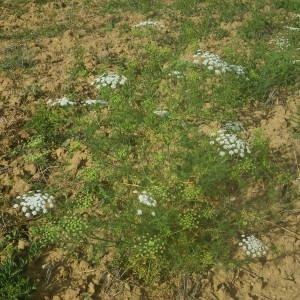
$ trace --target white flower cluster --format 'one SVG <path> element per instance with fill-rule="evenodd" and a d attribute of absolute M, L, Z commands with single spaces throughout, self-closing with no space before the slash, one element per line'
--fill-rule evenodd
<path fill-rule="evenodd" d="M 74 105 L 77 103 L 65 97 L 62 97 L 64 98 L 53 100 L 48 100 L 46 103 L 51 106 L 55 106 L 57 105 L 61 106 Z"/>
<path fill-rule="evenodd" d="M 138 196 L 139 202 L 145 205 L 152 207 L 156 207 L 157 203 L 157 201 L 150 196 L 146 191 L 144 191 L 139 195 Z"/>
<path fill-rule="evenodd" d="M 162 28 L 166 27 L 162 24 L 158 22 L 152 21 L 145 21 L 141 22 L 133 26 L 134 27 L 148 26 L 148 25 L 152 26 L 156 26 Z"/>
<path fill-rule="evenodd" d="M 143 214 L 143 211 L 140 209 L 137 210 L 137 215 L 139 216 Z M 156 214 L 153 210 L 151 213 L 151 214 L 153 217 L 157 215 Z"/>
<path fill-rule="evenodd" d="M 169 111 L 165 110 L 156 110 L 154 111 L 153 112 L 153 113 L 159 116 L 163 116 L 161 117 L 166 116 L 169 114 Z"/>
<path fill-rule="evenodd" d="M 96 86 L 97 89 L 101 89 L 103 87 L 109 86 L 114 89 L 117 87 L 117 84 L 122 85 L 124 85 L 127 80 L 127 79 L 125 76 L 116 74 L 114 73 L 104 73 L 95 79 L 91 84 Z"/>
<path fill-rule="evenodd" d="M 84 101 L 82 101 L 78 103 L 71 100 L 65 97 L 63 97 L 63 98 L 55 100 L 48 100 L 46 103 L 51 106 L 60 106 L 75 105 L 80 104 L 84 106 L 96 104 L 100 104 L 107 105 L 108 103 L 107 101 L 101 100 L 96 100 L 88 99 Z"/>
<path fill-rule="evenodd" d="M 283 50 L 288 47 L 290 46 L 290 44 L 288 40 L 288 39 L 283 36 L 279 36 L 275 37 L 276 38 L 270 40 L 269 44 L 270 44 L 274 45 L 282 50 Z"/>
<path fill-rule="evenodd" d="M 21 210 L 25 215 L 27 217 L 35 216 L 39 213 L 44 213 L 45 215 L 48 211 L 48 208 L 53 208 L 54 206 L 53 201 L 54 203 L 54 197 L 46 193 L 42 193 L 40 192 L 42 191 L 38 190 L 36 192 L 30 191 L 25 194 L 21 196 L 16 197 L 20 202 L 19 204 L 15 204 L 14 203 L 13 208 L 18 209 L 16 208 L 21 208 Z"/>
<path fill-rule="evenodd" d="M 168 74 L 168 75 L 172 77 L 175 77 L 179 79 L 179 78 L 183 78 L 185 75 L 184 73 L 180 71 L 175 70 L 171 72 Z"/>
<path fill-rule="evenodd" d="M 146 191 L 143 191 L 142 193 L 138 195 L 139 202 L 147 206 L 152 207 L 156 207 L 157 205 L 157 201 L 150 196 Z M 140 209 L 137 210 L 137 215 L 142 215 L 143 213 L 144 212 Z M 155 216 L 156 215 L 154 211 L 152 211 L 151 214 L 153 216 Z M 134 190 L 133 193 L 138 194 L 138 191 Z"/>
<path fill-rule="evenodd" d="M 266 255 L 268 248 L 267 246 L 262 243 L 262 241 L 261 241 L 252 235 L 247 237 L 244 236 L 246 235 L 242 235 L 242 240 L 243 241 L 239 242 L 239 246 L 241 246 L 248 256 L 252 256 L 253 258 L 258 257 L 260 257 Z"/>
<path fill-rule="evenodd" d="M 82 105 L 86 106 L 89 105 L 97 104 L 108 105 L 108 102 L 103 100 L 97 100 L 87 99 L 89 100 L 84 100 L 86 101 L 82 102 Z"/>
<path fill-rule="evenodd" d="M 293 31 L 299 31 L 300 29 L 299 27 L 297 27 L 285 26 L 285 28 Z"/>
<path fill-rule="evenodd" d="M 208 70 L 214 71 L 216 75 L 220 75 L 225 73 L 228 72 L 233 72 L 237 74 L 237 76 L 245 76 L 244 68 L 242 66 L 229 64 L 221 59 L 218 55 L 205 51 L 204 52 L 200 49 L 199 48 L 193 56 L 194 60 L 193 62 L 195 63 L 199 63 L 198 57 L 199 58 L 200 56 L 203 65 L 206 66 Z"/>
<path fill-rule="evenodd" d="M 220 129 L 215 133 L 211 134 L 211 137 L 215 137 L 215 140 L 210 141 L 211 146 L 212 145 L 217 144 L 222 148 L 218 151 L 220 156 L 225 156 L 226 152 L 231 156 L 235 155 L 239 155 L 242 159 L 244 157 L 246 153 L 250 154 L 251 152 L 246 142 L 238 138 L 236 134 L 231 133 L 227 133 L 225 129 Z"/>

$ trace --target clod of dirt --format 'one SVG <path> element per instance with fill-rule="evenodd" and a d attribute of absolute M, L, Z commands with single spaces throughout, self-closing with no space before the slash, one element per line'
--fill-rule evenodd
<path fill-rule="evenodd" d="M 57 157 L 58 161 L 64 161 L 65 159 L 65 155 L 66 157 L 65 151 L 63 147 L 59 147 L 61 148 L 57 148 L 55 151 L 55 156 Z"/>
<path fill-rule="evenodd" d="M 27 163 L 29 164 L 25 164 L 24 167 L 24 171 L 30 174 L 30 175 L 34 175 L 36 173 L 37 169 L 34 163 Z"/>
<path fill-rule="evenodd" d="M 28 139 L 30 135 L 26 131 L 21 129 L 18 133 L 19 137 L 23 139 Z"/>
<path fill-rule="evenodd" d="M 73 156 L 70 162 L 70 164 L 67 168 L 68 171 L 75 172 L 86 162 L 87 158 L 87 154 L 80 151 L 76 151 Z"/>
<path fill-rule="evenodd" d="M 15 176 L 22 176 L 24 174 L 22 168 L 21 168 L 17 166 L 12 169 L 12 174 Z"/>
<path fill-rule="evenodd" d="M 13 181 L 14 181 L 13 187 L 12 188 L 9 194 L 12 197 L 16 197 L 18 195 L 23 194 L 29 191 L 31 186 L 26 182 L 22 179 L 18 177 L 14 177 Z"/>
<path fill-rule="evenodd" d="M 90 295 L 93 295 L 95 292 L 95 286 L 91 281 L 88 285 L 88 289 L 87 290 Z"/>
<path fill-rule="evenodd" d="M 24 240 L 20 240 L 19 239 L 18 244 L 17 246 L 18 250 L 23 250 L 29 246 L 29 242 L 28 242 Z"/>

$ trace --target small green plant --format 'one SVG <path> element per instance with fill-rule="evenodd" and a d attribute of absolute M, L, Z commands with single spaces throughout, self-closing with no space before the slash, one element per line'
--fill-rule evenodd
<path fill-rule="evenodd" d="M 273 21 L 272 16 L 265 13 L 260 12 L 256 12 L 252 17 L 252 18 L 243 24 L 239 29 L 239 33 L 241 37 L 245 40 L 252 39 L 261 39 L 274 32 L 276 26 Z"/>
<path fill-rule="evenodd" d="M 90 195 L 86 194 L 82 194 L 84 195 L 78 195 L 76 198 L 75 203 L 75 207 L 79 208 L 80 209 L 84 209 L 86 210 L 92 208 L 93 200 L 93 199 Z"/>
<path fill-rule="evenodd" d="M 37 166 L 41 167 L 46 166 L 49 160 L 50 156 L 50 150 L 48 150 L 44 137 L 41 135 L 36 135 L 38 136 L 31 137 L 26 144 L 20 146 L 16 148 L 12 155 L 21 154 L 23 154 L 23 161 L 26 163 L 33 163 Z"/>
<path fill-rule="evenodd" d="M 220 40 L 224 38 L 229 36 L 230 35 L 229 31 L 225 29 L 219 28 L 215 33 L 216 38 Z"/>
<path fill-rule="evenodd" d="M 28 130 L 30 134 L 34 135 L 38 135 L 43 137 L 45 142 L 50 146 L 53 142 L 58 143 L 64 141 L 64 127 L 67 123 L 63 116 L 57 111 L 47 109 L 44 105 L 38 109 L 38 110 L 34 112 L 33 116 L 26 122 L 24 128 Z"/>
<path fill-rule="evenodd" d="M 106 1 L 103 9 L 103 13 L 112 12 L 113 12 L 117 9 L 127 10 L 130 11 L 135 11 L 133 12 L 139 11 L 143 13 L 148 13 L 146 12 L 150 12 L 154 4 L 156 8 L 158 8 L 162 5 L 160 5 L 160 1 L 154 0 L 150 1 L 146 0 L 137 1 L 139 0 L 109 0 L 107 1 Z"/>
<path fill-rule="evenodd" d="M 156 283 L 160 276 L 161 265 L 160 264 L 161 259 L 160 257 L 164 250 L 164 241 L 155 235 L 151 236 L 147 234 L 137 238 L 137 241 L 130 256 L 129 263 L 129 267 L 133 269 L 139 279 L 145 280 L 148 284 L 152 284 Z"/>
<path fill-rule="evenodd" d="M 34 245 L 28 240 L 27 231 L 18 218 L 3 211 L 0 216 L 5 220 L 1 229 L 0 248 L 0 299 L 29 299 L 32 292 L 36 289 L 34 284 L 26 274 L 27 268 L 32 259 L 36 258 L 40 253 L 40 249 Z M 24 249 L 17 249 L 15 242 L 23 240 L 29 245 Z"/>
<path fill-rule="evenodd" d="M 285 1 L 283 0 L 275 0 L 273 4 L 274 7 L 278 9 L 281 8 L 291 11 L 299 12 L 300 6 L 299 2 L 296 0 Z"/>
<path fill-rule="evenodd" d="M 27 0 L 13 0 L 8 2 L 6 1 L 2 1 L 0 2 L 1 6 L 5 7 L 5 8 L 9 9 L 9 10 L 12 14 L 17 16 L 18 17 L 19 17 L 26 13 L 27 11 L 25 4 L 29 1 Z"/>
<path fill-rule="evenodd" d="M 45 4 L 51 2 L 56 2 L 56 0 L 36 0 L 34 1 L 38 4 Z"/>
<path fill-rule="evenodd" d="M 16 254 L 11 258 L 6 259 L 0 263 L 0 299 L 29 299 L 30 294 L 35 290 L 34 285 L 30 282 L 30 278 L 25 275 L 25 271 L 27 264 L 27 260 L 17 256 Z"/>
<path fill-rule="evenodd" d="M 194 0 L 188 1 L 183 0 L 179 1 L 176 1 L 175 6 L 175 8 L 179 10 L 184 14 L 187 16 L 190 16 L 196 14 L 198 11 L 199 13 L 199 1 Z"/>
<path fill-rule="evenodd" d="M 181 215 L 180 218 L 179 224 L 181 225 L 183 229 L 188 230 L 193 230 L 193 229 L 198 227 L 197 225 L 198 219 L 197 221 L 197 217 L 194 212 L 188 212 Z"/>
<path fill-rule="evenodd" d="M 69 79 L 70 81 L 75 80 L 80 77 L 85 78 L 83 77 L 87 77 L 89 73 L 85 66 L 84 62 L 79 60 L 77 60 L 74 65 L 69 71 L 70 78 Z"/>
<path fill-rule="evenodd" d="M 68 213 L 67 215 L 62 218 L 58 221 L 58 226 L 63 229 L 62 236 L 64 238 L 72 238 L 78 235 L 84 235 L 87 228 L 86 222 L 84 220 L 81 216 L 75 213 Z"/>
<path fill-rule="evenodd" d="M 60 234 L 60 230 L 62 230 L 54 223 L 50 222 L 48 223 L 40 224 L 37 226 L 32 226 L 30 232 L 31 235 L 33 240 L 37 240 L 38 244 L 39 242 L 42 247 L 47 247 L 48 245 L 52 245 L 56 244 L 59 240 L 61 236 Z"/>
<path fill-rule="evenodd" d="M 49 155 L 49 151 L 48 150 L 44 150 L 44 151 L 36 153 L 31 153 L 27 154 L 24 158 L 24 162 L 32 162 L 36 164 L 36 165 L 43 166 L 47 164 L 47 159 Z"/>
<path fill-rule="evenodd" d="M 88 236 L 87 231 L 87 223 L 85 219 L 80 214 L 70 211 L 65 214 L 65 215 L 53 217 L 49 217 L 48 220 L 41 221 L 41 223 L 36 226 L 31 226 L 31 237 L 43 246 L 52 245 L 58 245 L 62 246 L 71 245 L 71 247 L 76 247 L 76 243 L 80 241 L 82 242 Z"/>
<path fill-rule="evenodd" d="M 31 40 L 35 40 L 46 37 L 52 38 L 60 35 L 69 27 L 65 24 L 54 24 L 56 25 L 51 25 L 36 29 L 37 30 L 29 29 L 25 29 L 21 31 L 18 31 L 14 33 L 4 34 L 0 34 L 0 39 L 16 40 L 16 41 L 21 39 L 30 41 Z"/>
<path fill-rule="evenodd" d="M 14 71 L 20 69 L 27 69 L 33 67 L 34 64 L 32 55 L 28 48 L 24 46 L 11 46 L 13 47 L 6 48 L 5 51 L 5 59 L 1 61 L 0 62 L 0 71 Z"/>

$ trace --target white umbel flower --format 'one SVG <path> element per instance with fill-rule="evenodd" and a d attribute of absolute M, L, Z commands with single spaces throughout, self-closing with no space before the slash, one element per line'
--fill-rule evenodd
<path fill-rule="evenodd" d="M 133 26 L 133 27 L 137 28 L 135 27 L 148 26 L 153 26 L 157 27 L 164 28 L 165 26 L 159 22 L 151 21 L 144 21 L 142 22 L 141 22 Z"/>
<path fill-rule="evenodd" d="M 221 157 L 225 156 L 226 153 L 224 151 L 220 151 L 219 154 Z"/>
<path fill-rule="evenodd" d="M 257 257 L 261 257 L 266 255 L 268 250 L 268 247 L 261 241 L 254 236 L 253 235 L 249 236 L 241 235 L 242 239 L 239 243 L 239 246 L 242 247 L 242 248 L 248 256 L 252 256 L 253 258 Z"/>
<path fill-rule="evenodd" d="M 127 80 L 127 79 L 125 76 L 109 72 L 111 73 L 105 73 L 96 78 L 91 84 L 96 86 L 97 89 L 100 89 L 104 87 L 109 86 L 113 89 L 114 89 L 118 86 L 116 85 L 124 85 Z"/>
<path fill-rule="evenodd" d="M 102 100 L 98 100 L 89 99 L 85 100 L 83 103 L 82 101 L 82 105 L 86 106 L 89 105 L 93 105 L 98 104 L 107 105 L 108 103 L 109 102 Z"/>
<path fill-rule="evenodd" d="M 53 208 L 54 206 L 53 201 L 54 203 L 54 197 L 46 193 L 42 193 L 41 191 L 30 191 L 25 194 L 16 198 L 21 202 L 18 204 L 14 204 L 13 207 L 14 209 L 20 208 L 23 213 L 24 213 L 26 217 L 36 216 L 37 215 L 41 212 L 45 213 L 49 212 L 47 208 Z"/>
<path fill-rule="evenodd" d="M 157 110 L 153 111 L 153 113 L 159 116 L 167 116 L 169 113 L 169 111 L 165 110 Z"/>
<path fill-rule="evenodd" d="M 299 31 L 300 29 L 299 27 L 297 27 L 285 26 L 286 29 L 294 31 Z"/>
<path fill-rule="evenodd" d="M 277 47 L 282 50 L 284 50 L 288 47 L 290 46 L 289 40 L 284 36 L 280 35 L 279 35 L 274 38 L 272 38 L 269 42 L 269 44 L 273 45 Z"/>
<path fill-rule="evenodd" d="M 47 103 L 47 105 L 52 106 L 61 106 L 74 105 L 77 103 L 65 97 L 62 97 L 64 98 L 53 100 L 49 100 L 45 103 Z"/>
<path fill-rule="evenodd" d="M 216 75 L 220 75 L 225 73 L 227 72 L 231 72 L 236 73 L 237 77 L 241 77 L 245 76 L 245 72 L 243 67 L 242 66 L 230 64 L 222 60 L 218 55 L 211 53 L 207 51 L 203 51 L 199 48 L 193 56 L 194 60 L 192 61 L 195 63 L 202 63 L 202 65 L 206 66 L 208 70 L 213 71 Z"/>
<path fill-rule="evenodd" d="M 168 74 L 170 77 L 174 77 L 180 79 L 178 78 L 182 78 L 186 75 L 180 71 L 174 70 L 175 71 L 172 71 Z"/>
<path fill-rule="evenodd" d="M 216 132 L 210 135 L 215 139 L 210 141 L 211 146 L 212 145 L 217 144 L 219 147 L 219 154 L 222 158 L 227 153 L 231 156 L 237 155 L 242 158 L 244 157 L 246 153 L 250 154 L 251 152 L 247 143 L 239 138 L 236 134 L 232 133 L 228 133 L 225 129 L 221 129 Z M 233 132 L 233 129 L 237 129 L 237 127 L 232 127 L 232 124 L 228 124 L 228 126 Z"/>
<path fill-rule="evenodd" d="M 150 196 L 146 191 L 143 191 L 138 197 L 140 203 L 144 204 L 144 205 L 152 207 L 156 207 L 157 203 L 157 201 Z"/>

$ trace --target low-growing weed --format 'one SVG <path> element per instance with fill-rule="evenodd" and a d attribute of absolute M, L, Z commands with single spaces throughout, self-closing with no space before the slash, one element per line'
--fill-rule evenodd
<path fill-rule="evenodd" d="M 40 254 L 40 248 L 38 247 L 28 239 L 28 228 L 20 219 L 13 215 L 4 212 L 0 214 L 3 221 L 1 225 L 1 234 L 0 251 L 1 255 L 0 266 L 0 299 L 29 299 L 32 292 L 36 289 L 34 284 L 26 274 L 27 268 L 31 260 L 39 256 Z M 23 242 L 28 246 L 24 249 L 18 247 L 17 243 Z"/>
<path fill-rule="evenodd" d="M 64 134 L 63 132 L 63 128 L 67 123 L 58 112 L 54 110 L 50 110 L 42 106 L 38 110 L 34 112 L 33 116 L 27 121 L 24 127 L 28 130 L 30 134 L 34 135 L 38 135 L 44 138 L 45 143 L 49 145 L 54 142 L 58 142 L 63 141 Z"/>
<path fill-rule="evenodd" d="M 240 35 L 244 40 L 261 39 L 265 38 L 265 37 L 270 35 L 276 31 L 276 25 L 271 15 L 264 13 L 260 12 L 256 12 L 252 17 L 252 18 L 247 21 L 240 27 L 239 27 L 238 31 Z"/>
<path fill-rule="evenodd" d="M 103 9 L 103 13 L 112 12 L 117 9 L 121 9 L 131 11 L 139 11 L 145 14 L 149 12 L 153 6 L 154 4 L 156 8 L 164 6 L 159 2 L 161 1 L 153 0 L 150 1 L 146 0 L 140 0 L 142 1 L 134 0 L 122 0 L 118 1 L 114 0 L 108 0 L 110 1 L 106 1 L 106 2 Z"/>
<path fill-rule="evenodd" d="M 264 102 L 268 99 L 269 95 L 274 88 L 292 86 L 296 83 L 297 77 L 297 65 L 293 63 L 294 56 L 293 52 L 288 51 L 280 52 L 272 52 L 272 54 L 266 51 L 263 44 L 258 43 L 254 48 L 253 55 L 254 59 L 249 62 L 248 68 L 249 80 L 240 83 L 239 91 L 244 94 L 244 97 L 250 99 L 259 99 Z M 258 63 L 258 57 L 264 60 Z"/>
<path fill-rule="evenodd" d="M 5 50 L 5 59 L 3 59 L 0 63 L 0 70 L 3 71 L 7 71 L 9 72 L 14 71 L 20 69 L 27 69 L 33 67 L 34 63 L 32 55 L 28 48 L 24 46 L 17 46 L 10 47 L 6 49 Z"/>
<path fill-rule="evenodd" d="M 14 256 L 14 257 L 6 259 L 0 263 L 0 297 L 3 299 L 29 299 L 30 295 L 35 289 L 34 285 L 30 282 L 30 278 L 25 275 L 25 269 L 27 265 L 27 261 L 19 257 Z"/>
<path fill-rule="evenodd" d="M 14 33 L 0 34 L 0 39 L 11 40 L 21 40 L 25 41 L 36 40 L 47 37 L 52 38 L 61 35 L 68 28 L 67 25 L 63 24 L 57 24 L 55 25 L 51 25 L 40 28 L 36 30 L 30 29 L 26 29 L 22 31 L 18 31 Z"/>
<path fill-rule="evenodd" d="M 294 90 L 297 83 L 296 47 L 298 42 L 295 32 L 281 35 L 278 46 L 270 44 L 281 30 L 282 18 L 272 11 L 262 11 L 266 1 L 243 2 L 235 1 L 171 1 L 105 1 L 99 12 L 104 14 L 125 11 L 142 13 L 145 18 L 139 24 L 124 23 L 120 16 L 110 16 L 102 28 L 101 36 L 118 32 L 135 40 L 142 39 L 141 49 L 136 49 L 139 57 L 126 53 L 120 55 L 112 51 L 108 42 L 103 47 L 108 56 L 93 57 L 96 67 L 93 84 L 80 87 L 91 73 L 85 62 L 85 48 L 80 43 L 80 35 L 74 34 L 78 39 L 71 51 L 75 63 L 69 67 L 64 94 L 56 101 L 47 101 L 48 106 L 40 104 L 24 127 L 30 136 L 25 143 L 12 150 L 10 158 L 22 155 L 24 161 L 45 168 L 62 153 L 56 167 L 61 167 L 41 189 L 55 191 L 55 205 L 43 198 L 44 192 L 35 193 L 25 204 L 21 195 L 13 206 L 20 221 L 26 220 L 26 237 L 39 249 L 60 247 L 68 249 L 93 265 L 101 263 L 101 257 L 107 248 L 113 247 L 114 260 L 108 267 L 112 271 L 116 268 L 136 283 L 153 287 L 179 274 L 200 274 L 219 264 L 233 268 L 253 259 L 241 260 L 234 257 L 238 247 L 236 242 L 244 232 L 263 231 L 266 227 L 256 220 L 263 217 L 279 218 L 271 204 L 290 205 L 294 194 L 284 191 L 291 185 L 292 175 L 269 147 L 269 142 L 260 130 L 250 131 L 246 126 L 229 120 L 243 120 L 240 110 L 260 102 L 261 107 L 271 106 L 270 93 L 274 90 Z M 33 287 L 23 274 L 27 261 L 14 256 L 14 243 L 20 236 L 19 224 L 7 233 L 4 246 L 8 254 L 0 268 L 0 283 L 4 282 L 4 288 L 0 287 L 0 296 L 12 299 L 29 295 Z M 0 64 L 0 70 L 9 71 L 21 70 L 33 67 L 33 60 L 28 49 L 20 46 L 6 49 L 6 57 Z M 31 33 L 26 39 L 56 36 L 65 25 L 55 25 L 32 31 L 18 31 L 5 37 L 10 40 Z M 250 233 L 240 245 L 263 255 L 266 249 L 255 236 Z M 65 13 L 72 30 L 76 31 L 77 6 L 72 4 Z M 273 6 L 295 10 L 295 2 L 274 1 Z M 293 131 L 298 137 L 300 119 L 298 111 L 294 116 Z M 223 26 L 235 21 L 240 22 L 236 33 Z M 170 36 L 168 24 L 177 19 L 176 32 Z M 88 95 L 98 95 L 88 102 L 80 97 Z M 32 93 L 37 98 L 44 94 L 37 88 Z M 66 165 L 74 158 L 74 173 Z M 83 153 L 83 159 L 77 162 L 75 155 Z M 259 192 L 251 194 L 251 190 L 254 186 Z M 164 9 L 168 10 L 167 19 L 163 13 Z M 41 0 L 38 4 L 50 2 Z M 285 40 L 289 46 L 284 49 Z M 77 94 L 83 90 L 85 95 Z"/>
<path fill-rule="evenodd" d="M 300 6 L 299 2 L 296 0 L 287 1 L 281 0 L 276 0 L 273 2 L 273 6 L 278 9 L 282 8 L 288 10 L 288 11 L 292 11 L 299 12 Z"/>

